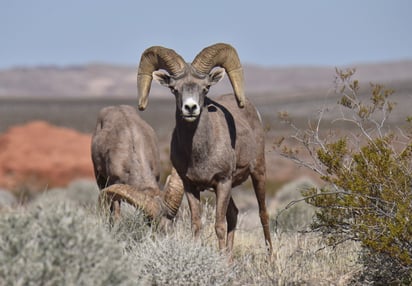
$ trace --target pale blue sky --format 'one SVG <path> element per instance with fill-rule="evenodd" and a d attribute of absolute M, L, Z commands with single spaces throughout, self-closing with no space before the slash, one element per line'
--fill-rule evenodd
<path fill-rule="evenodd" d="M 205 46 L 218 42 L 227 42 L 236 47 L 243 62 L 269 66 L 307 65 L 325 65 L 338 66 L 364 62 L 412 59 L 412 0 L 346 0 L 257 1 L 222 0 L 196 1 L 183 0 L 165 1 L 143 1 L 71 0 L 67 1 L 51 0 L 0 0 L 0 69 L 19 66 L 58 65 L 75 65 L 93 62 L 136 65 L 144 49 L 153 45 L 162 45 L 174 49 L 189 62 Z"/>

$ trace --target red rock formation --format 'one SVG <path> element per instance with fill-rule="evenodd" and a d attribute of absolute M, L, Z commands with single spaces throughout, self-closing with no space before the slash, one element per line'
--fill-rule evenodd
<path fill-rule="evenodd" d="M 90 150 L 91 136 L 87 134 L 83 134 L 71 129 L 54 126 L 42 121 L 34 121 L 26 124 L 12 127 L 0 136 L 0 187 L 11 189 L 15 189 L 24 186 L 33 189 L 43 190 L 51 187 L 64 186 L 74 179 L 79 178 L 94 178 Z"/>

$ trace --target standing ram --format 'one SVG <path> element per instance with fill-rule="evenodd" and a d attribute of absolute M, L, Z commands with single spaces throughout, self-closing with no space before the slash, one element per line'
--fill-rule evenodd
<path fill-rule="evenodd" d="M 122 105 L 105 107 L 99 113 L 95 130 L 92 137 L 91 152 L 95 175 L 98 186 L 102 190 L 100 198 L 105 198 L 110 202 L 110 211 L 119 217 L 120 211 L 120 201 L 124 200 L 143 209 L 150 218 L 165 217 L 171 219 L 175 217 L 183 196 L 183 187 L 179 177 L 174 169 L 168 179 L 162 192 L 158 184 L 160 173 L 160 162 L 157 137 L 151 126 L 144 121 L 131 106 Z M 140 201 L 139 205 L 134 204 L 135 200 Z"/>
<path fill-rule="evenodd" d="M 139 97 L 139 109 L 144 110 L 147 105 L 152 79 L 169 88 L 176 99 L 176 124 L 173 132 L 171 146 L 171 161 L 183 182 L 191 213 L 192 228 L 194 235 L 198 238 L 201 227 L 200 210 L 200 192 L 207 189 L 213 190 L 216 194 L 216 214 L 215 229 L 220 249 L 226 249 L 231 255 L 233 247 L 234 234 L 237 223 L 238 210 L 231 196 L 231 188 L 243 183 L 250 175 L 259 206 L 259 213 L 265 240 L 270 254 L 273 253 L 269 227 L 269 219 L 265 201 L 265 185 L 266 175 L 264 142 L 264 132 L 259 114 L 256 109 L 244 95 L 244 83 L 242 66 L 236 51 L 231 45 L 220 43 L 205 48 L 197 55 L 191 64 L 186 63 L 174 50 L 158 46 L 150 47 L 142 53 L 137 76 Z M 225 95 L 216 100 L 207 97 L 208 89 L 223 78 L 226 70 L 234 91 L 234 95 Z"/>

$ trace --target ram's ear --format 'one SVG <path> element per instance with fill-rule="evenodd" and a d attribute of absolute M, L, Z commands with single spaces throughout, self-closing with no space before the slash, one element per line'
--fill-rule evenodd
<path fill-rule="evenodd" d="M 219 68 L 215 68 L 209 73 L 209 77 L 210 85 L 213 85 L 217 83 L 221 80 L 223 79 L 225 73 L 225 69 L 223 68 L 217 67 Z"/>
<path fill-rule="evenodd" d="M 171 78 L 170 74 L 163 70 L 157 70 L 159 71 L 154 71 L 152 75 L 153 75 L 153 79 L 161 85 L 166 86 L 164 87 L 169 87 Z"/>

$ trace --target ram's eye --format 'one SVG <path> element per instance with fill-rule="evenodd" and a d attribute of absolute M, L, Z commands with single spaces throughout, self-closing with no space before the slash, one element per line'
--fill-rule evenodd
<path fill-rule="evenodd" d="M 208 85 L 203 88 L 203 92 L 206 93 L 209 91 L 210 87 L 210 85 Z"/>
<path fill-rule="evenodd" d="M 174 94 L 178 93 L 177 92 L 177 89 L 173 88 L 175 87 L 170 87 L 171 92 Z"/>

